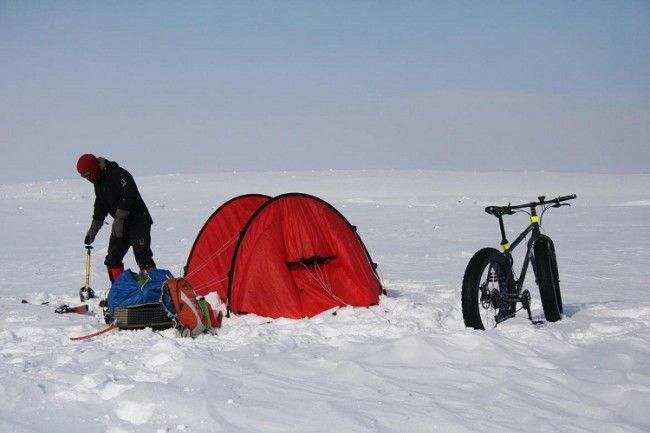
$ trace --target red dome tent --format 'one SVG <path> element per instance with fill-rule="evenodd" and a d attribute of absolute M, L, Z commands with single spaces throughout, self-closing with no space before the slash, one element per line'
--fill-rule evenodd
<path fill-rule="evenodd" d="M 262 316 L 276 318 L 280 317 L 295 318 L 310 317 L 328 309 L 339 306 L 366 306 L 377 304 L 382 288 L 371 259 L 355 228 L 333 207 L 319 198 L 305 194 L 291 193 L 271 198 L 260 195 L 248 195 L 235 198 L 222 206 L 210 217 L 197 237 L 186 266 L 186 277 L 199 293 L 217 292 L 230 311 L 237 313 L 254 313 Z"/>

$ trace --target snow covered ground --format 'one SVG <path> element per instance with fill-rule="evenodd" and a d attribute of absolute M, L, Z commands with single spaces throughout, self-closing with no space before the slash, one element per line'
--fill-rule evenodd
<path fill-rule="evenodd" d="M 52 307 L 60 303 L 74 304 L 85 277 L 83 238 L 91 220 L 92 186 L 82 179 L 0 186 L 0 432 L 496 432 L 648 432 L 650 427 L 650 176 L 541 173 L 463 173 L 412 171 L 331 171 L 323 172 L 241 173 L 136 177 L 154 219 L 153 247 L 157 264 L 179 276 L 197 232 L 213 210 L 228 199 L 243 193 L 278 194 L 293 191 L 310 193 L 328 200 L 356 226 L 378 266 L 388 293 L 377 307 L 326 313 L 309 320 L 269 320 L 253 316 L 227 318 L 219 335 L 188 339 L 176 338 L 173 332 L 121 331 L 77 343 L 68 339 L 104 327 L 95 299 L 90 303 L 95 315 L 55 315 Z M 484 206 L 572 193 L 579 194 L 572 208 L 551 209 L 542 224 L 556 242 L 566 316 L 560 322 L 533 327 L 521 312 L 518 317 L 486 332 L 464 329 L 460 305 L 460 288 L 464 269 L 473 252 L 484 246 L 499 247 L 498 221 L 483 212 Z M 91 286 L 100 292 L 107 287 L 106 271 L 102 264 L 108 240 L 108 225 L 95 241 Z M 524 215 L 507 218 L 507 230 L 513 235 L 528 223 Z M 534 296 L 533 315 L 542 317 L 537 289 L 531 276 L 526 284 Z M 129 252 L 126 267 L 136 267 Z"/>

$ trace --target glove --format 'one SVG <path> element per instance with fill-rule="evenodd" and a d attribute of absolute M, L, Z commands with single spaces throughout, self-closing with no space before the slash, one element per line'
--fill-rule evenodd
<path fill-rule="evenodd" d="M 115 217 L 113 221 L 112 228 L 112 234 L 117 238 L 122 238 L 124 234 L 124 223 L 128 216 L 130 212 L 119 208 L 116 211 Z"/>
<path fill-rule="evenodd" d="M 98 232 L 101 228 L 103 224 L 103 221 L 93 219 L 90 227 L 84 239 L 84 244 L 89 245 L 93 243 Z"/>

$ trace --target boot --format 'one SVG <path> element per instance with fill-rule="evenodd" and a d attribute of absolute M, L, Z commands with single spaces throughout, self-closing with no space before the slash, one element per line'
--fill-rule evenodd
<path fill-rule="evenodd" d="M 119 267 L 107 267 L 109 278 L 112 284 L 113 283 L 117 280 L 124 270 L 124 266 L 123 265 Z"/>

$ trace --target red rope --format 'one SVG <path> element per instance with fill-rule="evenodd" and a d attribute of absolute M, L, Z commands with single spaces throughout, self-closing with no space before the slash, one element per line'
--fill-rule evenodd
<path fill-rule="evenodd" d="M 70 337 L 69 336 L 70 340 L 76 341 L 80 340 L 89 339 L 94 337 L 105 333 L 117 328 L 117 327 L 116 323 L 112 323 L 112 324 L 105 328 L 90 334 L 82 336 Z"/>

